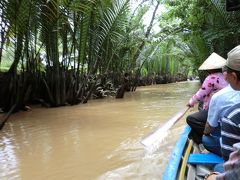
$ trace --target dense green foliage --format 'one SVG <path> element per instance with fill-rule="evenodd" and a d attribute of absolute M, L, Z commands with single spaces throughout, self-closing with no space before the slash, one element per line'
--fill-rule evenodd
<path fill-rule="evenodd" d="M 180 19 L 179 27 L 186 30 L 188 32 L 186 34 L 181 36 L 182 42 L 184 43 L 181 49 L 182 49 L 184 53 L 190 60 L 193 65 L 193 69 L 197 69 L 202 62 L 213 52 L 217 53 L 223 57 L 226 58 L 228 51 L 234 47 L 239 44 L 240 36 L 239 23 L 240 15 L 239 11 L 231 12 L 226 12 L 225 1 L 223 0 L 218 1 L 214 0 L 209 1 L 205 0 L 200 1 L 196 0 L 192 0 L 174 1 L 170 0 L 166 2 L 168 3 L 169 10 L 167 14 L 168 20 L 172 18 L 176 18 Z"/>

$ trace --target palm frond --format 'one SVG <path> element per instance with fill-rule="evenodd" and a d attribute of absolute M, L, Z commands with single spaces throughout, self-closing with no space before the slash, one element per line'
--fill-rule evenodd
<path fill-rule="evenodd" d="M 128 4 L 129 0 L 117 0 L 113 1 L 113 6 L 112 8 L 108 8 L 103 14 L 103 16 L 100 23 L 100 33 L 97 40 L 96 39 L 95 48 L 95 55 L 97 56 L 104 42 L 109 35 L 111 35 L 111 32 L 115 37 L 119 38 L 122 38 L 121 34 L 112 32 L 111 30 L 117 30 L 116 28 L 112 29 L 112 28 L 116 22 L 120 23 L 120 21 L 117 21 L 118 19 L 125 10 L 126 12 L 126 7 Z M 117 27 L 121 27 L 121 30 L 124 26 L 125 28 L 124 23 L 123 21 L 121 25 Z"/>

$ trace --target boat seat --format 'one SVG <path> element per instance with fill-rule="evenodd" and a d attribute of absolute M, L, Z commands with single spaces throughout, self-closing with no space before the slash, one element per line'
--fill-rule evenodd
<path fill-rule="evenodd" d="M 188 160 L 188 164 L 200 164 L 209 165 L 213 165 L 221 163 L 225 162 L 224 161 L 221 157 L 217 155 L 212 153 L 207 153 L 209 154 L 190 154 Z"/>

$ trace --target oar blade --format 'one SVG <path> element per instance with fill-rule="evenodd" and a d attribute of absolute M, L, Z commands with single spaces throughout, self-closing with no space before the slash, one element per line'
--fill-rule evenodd
<path fill-rule="evenodd" d="M 164 124 L 158 128 L 152 133 L 141 140 L 141 144 L 142 144 L 147 147 L 152 145 L 157 142 L 161 142 L 166 136 L 168 132 L 168 131 L 178 120 L 182 118 L 189 108 L 188 108 L 183 111 L 179 112 L 173 117 L 170 119 Z"/>

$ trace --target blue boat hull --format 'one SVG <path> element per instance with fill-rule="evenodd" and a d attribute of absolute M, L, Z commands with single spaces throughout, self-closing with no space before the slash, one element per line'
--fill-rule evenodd
<path fill-rule="evenodd" d="M 199 147 L 196 143 L 189 139 L 189 136 L 191 129 L 189 126 L 186 126 L 177 143 L 174 149 L 170 158 L 169 157 L 169 162 L 163 175 L 163 180 L 174 180 L 178 179 L 180 180 L 185 179 L 189 180 L 196 179 L 204 179 L 204 176 L 208 174 L 213 168 L 216 164 L 224 162 L 222 158 L 214 154 L 208 152 L 203 146 Z"/>

